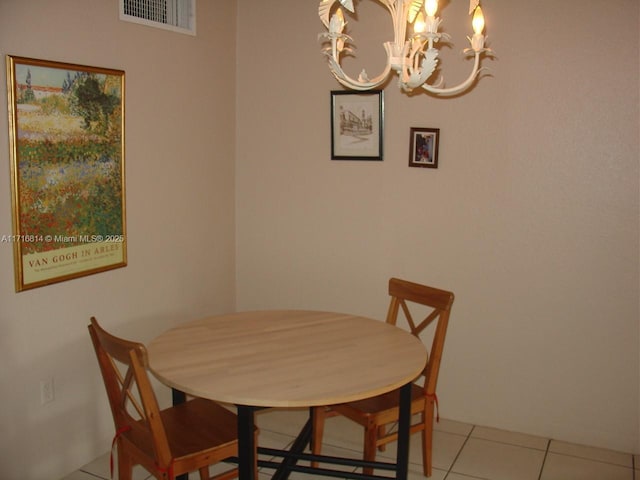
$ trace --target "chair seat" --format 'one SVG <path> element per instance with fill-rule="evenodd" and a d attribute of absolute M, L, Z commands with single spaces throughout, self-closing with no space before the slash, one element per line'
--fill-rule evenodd
<path fill-rule="evenodd" d="M 370 398 L 344 404 L 335 405 L 330 408 L 354 420 L 358 418 L 381 415 L 392 411 L 397 417 L 399 410 L 399 400 L 400 390 L 396 390 Z M 411 414 L 420 413 L 424 407 L 424 401 L 425 395 L 423 387 L 413 383 L 412 390 Z"/>
<path fill-rule="evenodd" d="M 228 458 L 237 456 L 237 417 L 229 410 L 211 401 L 199 398 L 195 398 L 182 404 L 159 411 L 166 432 L 169 448 L 174 467 L 177 472 L 186 472 L 198 469 L 202 465 L 218 463 Z M 146 462 L 144 457 L 154 458 L 153 439 L 141 424 L 141 428 L 133 428 L 122 433 L 123 439 L 127 441 L 132 449 L 141 453 L 137 457 L 145 467 L 151 471 L 155 464 Z M 146 421 L 141 419 L 138 423 Z"/>
<path fill-rule="evenodd" d="M 173 455 L 176 460 L 196 453 L 200 454 L 208 450 L 216 450 L 214 461 L 221 460 L 230 456 L 236 455 L 237 429 L 237 417 L 229 410 L 211 401 L 199 398 L 195 398 L 177 406 L 161 411 L 161 417 L 166 429 L 170 447 Z M 225 446 L 229 447 L 228 453 L 219 449 Z"/>

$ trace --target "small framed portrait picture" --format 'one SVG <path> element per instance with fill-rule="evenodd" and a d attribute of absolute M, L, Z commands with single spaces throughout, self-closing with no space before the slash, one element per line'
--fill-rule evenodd
<path fill-rule="evenodd" d="M 410 142 L 409 167 L 432 168 L 438 168 L 439 128 L 416 128 L 412 127 L 410 130 Z"/>

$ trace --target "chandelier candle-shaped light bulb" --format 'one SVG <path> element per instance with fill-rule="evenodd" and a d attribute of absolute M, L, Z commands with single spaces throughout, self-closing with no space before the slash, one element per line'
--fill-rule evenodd
<path fill-rule="evenodd" d="M 332 17 L 330 22 L 329 29 L 331 33 L 342 33 L 345 25 L 344 16 L 341 8 L 338 8 L 335 13 Z"/>
<path fill-rule="evenodd" d="M 425 10 L 426 12 L 428 17 L 434 17 L 437 11 L 438 7 L 438 0 L 426 0 L 425 5 Z"/>
<path fill-rule="evenodd" d="M 482 10 L 479 5 L 475 10 L 472 21 L 472 25 L 474 32 L 474 34 L 471 41 L 473 50 L 478 52 L 484 48 L 484 39 L 483 32 L 485 24 L 483 15 Z"/>
<path fill-rule="evenodd" d="M 335 47 L 339 53 L 344 49 L 344 39 L 338 36 L 340 34 L 343 32 L 345 24 L 344 17 L 342 9 L 338 8 L 335 14 L 331 18 L 329 27 L 330 33 L 336 35 L 336 42 Z"/>
<path fill-rule="evenodd" d="M 423 13 L 419 12 L 414 23 L 413 29 L 415 34 L 419 35 L 420 34 L 424 33 L 426 30 L 426 25 Z"/>
<path fill-rule="evenodd" d="M 440 20 L 435 17 L 438 7 L 438 0 L 426 0 L 425 5 L 425 10 L 427 15 L 426 28 L 427 32 L 433 34 L 437 33 Z"/>

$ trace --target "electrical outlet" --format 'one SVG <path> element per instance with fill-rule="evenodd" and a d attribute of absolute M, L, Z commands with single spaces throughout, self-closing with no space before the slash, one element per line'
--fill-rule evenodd
<path fill-rule="evenodd" d="M 49 378 L 41 381 L 40 382 L 41 404 L 44 405 L 53 401 L 55 397 L 54 392 L 54 383 L 53 378 Z"/>

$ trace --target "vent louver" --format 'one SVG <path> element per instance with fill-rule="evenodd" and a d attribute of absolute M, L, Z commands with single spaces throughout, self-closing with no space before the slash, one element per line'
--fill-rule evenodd
<path fill-rule="evenodd" d="M 195 35 L 195 0 L 120 0 L 120 19 L 122 20 L 193 35 Z"/>

